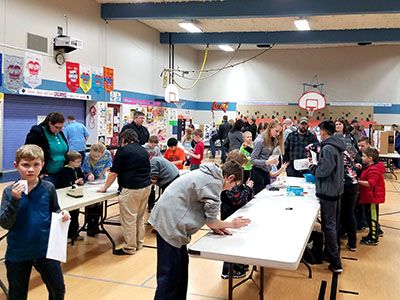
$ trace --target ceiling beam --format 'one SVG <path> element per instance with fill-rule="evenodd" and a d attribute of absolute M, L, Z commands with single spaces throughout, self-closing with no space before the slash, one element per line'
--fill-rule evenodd
<path fill-rule="evenodd" d="M 234 32 L 212 33 L 160 33 L 160 43 L 163 44 L 194 44 L 336 44 L 340 43 L 379 42 L 400 42 L 400 29 L 362 29 L 360 30 L 333 30 L 311 31 L 292 31 L 270 32 Z"/>
<path fill-rule="evenodd" d="M 149 3 L 109 3 L 101 5 L 101 17 L 106 20 L 119 19 L 188 19 L 211 18 L 253 18 L 280 17 L 291 17 L 295 16 L 302 17 L 318 15 L 364 14 L 400 13 L 400 0 L 331 0 L 329 1 L 319 0 L 226 0 L 224 1 L 177 2 Z"/>

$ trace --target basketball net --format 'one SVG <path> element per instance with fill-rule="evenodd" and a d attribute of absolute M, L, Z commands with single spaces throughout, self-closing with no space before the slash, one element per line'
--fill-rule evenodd
<path fill-rule="evenodd" d="M 315 108 L 308 108 L 307 107 L 308 117 L 310 120 L 313 116 L 313 114 L 315 110 Z"/>
<path fill-rule="evenodd" d="M 178 109 L 182 109 L 182 108 L 184 104 L 184 102 L 180 101 L 178 102 L 172 102 L 177 108 Z"/>

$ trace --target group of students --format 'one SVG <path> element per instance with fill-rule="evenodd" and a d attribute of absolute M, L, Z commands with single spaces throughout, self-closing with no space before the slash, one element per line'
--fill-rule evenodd
<path fill-rule="evenodd" d="M 45 258 L 51 217 L 51 212 L 59 212 L 55 187 L 49 182 L 54 181 L 58 187 L 68 186 L 105 177 L 105 172 L 110 172 L 99 192 L 105 192 L 118 177 L 119 192 L 118 196 L 124 245 L 112 253 L 116 255 L 131 255 L 143 248 L 144 230 L 144 216 L 151 191 L 151 184 L 156 184 L 164 191 L 150 213 L 149 222 L 157 232 L 157 287 L 155 299 L 186 299 L 188 276 L 188 256 L 186 246 L 190 241 L 191 236 L 206 224 L 215 234 L 231 234 L 228 228 L 240 228 L 251 223 L 249 219 L 239 217 L 227 222 L 226 218 L 251 200 L 255 194 L 263 189 L 289 165 L 280 159 L 284 153 L 283 126 L 276 119 L 267 124 L 261 124 L 259 134 L 253 142 L 253 132 L 245 131 L 238 146 L 231 147 L 226 161 L 221 168 L 215 164 L 202 164 L 204 148 L 201 129 L 194 130 L 190 147 L 180 148 L 176 139 L 170 138 L 167 143 L 168 148 L 163 157 L 158 148 L 157 136 L 146 136 L 145 127 L 135 125 L 141 130 L 138 134 L 135 128 L 124 128 L 120 135 L 121 146 L 117 151 L 113 160 L 104 145 L 97 143 L 92 146 L 89 154 L 84 158 L 77 152 L 67 152 L 68 162 L 48 181 L 42 179 L 55 159 L 50 163 L 43 148 L 28 143 L 17 150 L 15 164 L 21 179 L 28 181 L 28 193 L 24 192 L 22 183 L 18 181 L 4 190 L 0 213 L 0 225 L 9 230 L 6 258 L 7 276 L 9 281 L 10 299 L 25 299 L 28 291 L 30 271 L 33 265 L 39 271 L 52 299 L 64 299 L 65 289 L 60 263 Z M 379 225 L 378 219 L 379 203 L 384 203 L 385 189 L 383 176 L 384 166 L 378 162 L 379 154 L 376 149 L 362 146 L 363 138 L 359 140 L 363 163 L 361 174 L 357 177 L 357 170 L 361 167 L 355 164 L 355 155 L 347 152 L 344 137 L 337 134 L 335 122 L 324 121 L 319 124 L 322 142 L 309 146 L 309 150 L 315 150 L 319 155 L 318 165 L 310 165 L 310 172 L 316 176 L 316 192 L 321 204 L 322 231 L 325 237 L 325 258 L 330 264 L 328 268 L 334 272 L 341 272 L 342 268 L 338 251 L 338 231 L 340 204 L 353 214 L 345 218 L 344 227 L 349 239 L 348 248 L 354 251 L 354 201 L 347 201 L 345 197 L 357 194 L 356 184 L 360 184 L 359 202 L 366 204 L 370 233 L 361 241 L 368 245 L 378 245 Z M 48 148 L 58 149 L 55 158 L 68 149 L 59 145 L 60 122 L 51 120 L 41 128 L 49 142 Z M 78 238 L 78 211 L 71 211 L 71 238 Z M 228 135 L 229 143 L 239 136 L 238 129 L 246 123 L 238 119 Z M 249 266 L 235 264 L 232 271 L 235 278 L 244 277 Z M 179 176 L 179 170 L 187 160 L 190 156 L 191 176 Z M 224 263 L 221 278 L 228 278 L 228 263 Z M 64 222 L 70 218 L 69 212 L 62 212 Z M 188 145 L 189 136 L 183 139 Z"/>

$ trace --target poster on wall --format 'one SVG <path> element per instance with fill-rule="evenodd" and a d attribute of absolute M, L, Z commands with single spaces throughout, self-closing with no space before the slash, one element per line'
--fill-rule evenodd
<path fill-rule="evenodd" d="M 70 62 L 66 62 L 66 84 L 69 90 L 74 93 L 79 87 L 79 63 Z"/>
<path fill-rule="evenodd" d="M 34 89 L 42 84 L 42 56 L 38 54 L 36 54 L 27 52 L 25 53 L 24 74 L 24 82 L 30 87 Z"/>
<path fill-rule="evenodd" d="M 84 93 L 87 93 L 92 87 L 92 73 L 91 66 L 85 65 L 80 65 L 79 74 L 80 74 L 79 78 L 79 82 L 80 86 Z"/>
<path fill-rule="evenodd" d="M 22 57 L 4 54 L 4 87 L 10 91 L 14 93 L 18 91 L 23 85 L 23 72 L 24 58 Z"/>
<path fill-rule="evenodd" d="M 104 81 L 103 72 L 103 68 L 99 67 L 92 67 L 92 86 L 93 90 L 97 93 L 101 93 L 103 90 Z"/>
<path fill-rule="evenodd" d="M 114 69 L 106 67 L 103 68 L 104 82 L 104 88 L 108 94 L 109 93 L 114 89 Z"/>

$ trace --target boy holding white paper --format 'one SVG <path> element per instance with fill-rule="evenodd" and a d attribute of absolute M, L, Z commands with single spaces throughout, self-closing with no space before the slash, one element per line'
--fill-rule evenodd
<path fill-rule="evenodd" d="M 21 180 L 7 187 L 3 193 L 0 212 L 0 226 L 8 230 L 7 245 L 5 260 L 9 285 L 9 299 L 27 299 L 30 274 L 33 266 L 41 275 L 42 279 L 46 285 L 49 293 L 49 299 L 64 299 L 65 289 L 64 281 L 60 262 L 46 258 L 49 237 L 52 212 L 60 212 L 57 196 L 54 185 L 50 182 L 42 180 L 38 177 L 44 164 L 44 155 L 42 149 L 35 145 L 24 145 L 17 150 L 14 165 L 20 174 Z M 70 217 L 68 211 L 62 211 L 62 222 L 68 221 Z M 27 182 L 28 194 L 25 193 Z"/>

